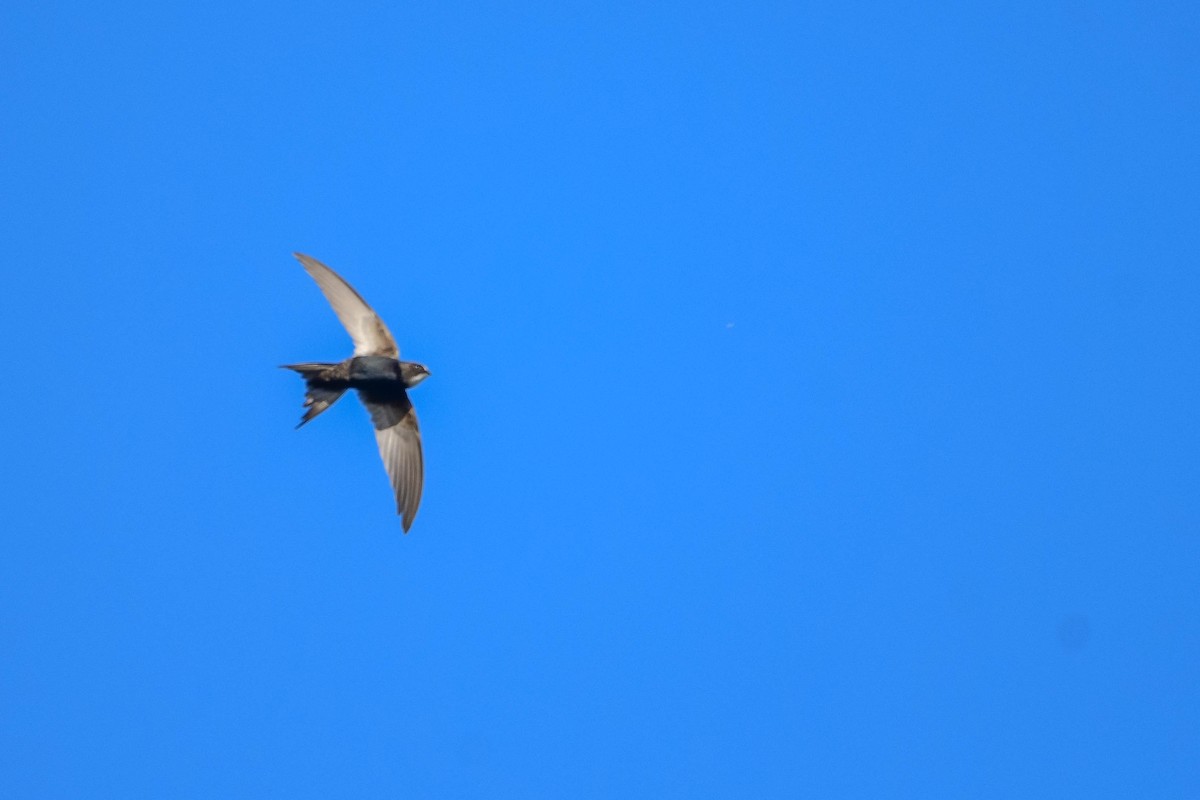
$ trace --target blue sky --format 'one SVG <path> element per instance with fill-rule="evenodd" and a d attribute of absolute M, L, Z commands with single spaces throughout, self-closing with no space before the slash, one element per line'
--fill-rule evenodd
<path fill-rule="evenodd" d="M 1200 504 L 1197 489 L 1200 305 L 1200 13 L 1189 3 L 844 4 L 640 3 L 237 4 L 15 3 L 0 11 L 0 239 L 6 248 L 0 326 L 5 383 L 0 581 L 0 795 L 15 797 L 460 797 L 1176 798 L 1200 795 Z M 402 537 L 365 411 L 349 398 L 298 432 L 302 383 L 277 364 L 345 357 L 350 341 L 291 251 L 320 257 L 350 280 L 433 377 L 413 392 L 426 442 L 427 492 L 411 534 Z"/>

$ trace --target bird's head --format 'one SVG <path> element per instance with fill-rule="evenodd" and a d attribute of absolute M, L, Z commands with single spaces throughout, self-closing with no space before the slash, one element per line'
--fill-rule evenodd
<path fill-rule="evenodd" d="M 412 388 L 431 375 L 429 371 L 424 365 L 415 362 L 400 362 L 400 376 L 406 388 Z"/>

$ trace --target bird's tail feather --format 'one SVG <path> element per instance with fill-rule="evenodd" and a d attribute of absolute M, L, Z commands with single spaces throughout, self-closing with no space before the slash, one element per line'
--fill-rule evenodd
<path fill-rule="evenodd" d="M 297 427 L 301 427 L 334 404 L 349 387 L 329 374 L 339 364 L 310 362 L 282 366 L 297 372 L 306 380 L 306 393 L 303 405 L 307 409 Z"/>

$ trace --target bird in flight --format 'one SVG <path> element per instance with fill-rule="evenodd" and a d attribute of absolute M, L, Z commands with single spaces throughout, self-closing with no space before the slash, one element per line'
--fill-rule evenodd
<path fill-rule="evenodd" d="M 404 532 L 408 532 L 418 510 L 423 486 L 423 459 L 417 416 L 406 392 L 431 374 L 423 364 L 399 360 L 399 349 L 383 321 L 349 284 L 326 265 L 306 255 L 295 253 L 297 259 L 319 287 L 354 342 L 353 356 L 336 363 L 306 362 L 282 366 L 300 374 L 306 381 L 305 412 L 297 429 L 330 407 L 349 389 L 355 389 L 371 416 L 380 453 L 396 497 L 397 509 Z"/>

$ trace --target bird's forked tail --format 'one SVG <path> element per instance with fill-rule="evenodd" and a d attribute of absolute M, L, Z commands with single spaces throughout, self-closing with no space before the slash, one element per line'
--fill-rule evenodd
<path fill-rule="evenodd" d="M 341 365 L 337 363 L 314 363 L 287 364 L 281 367 L 298 372 L 306 380 L 306 393 L 303 405 L 307 409 L 297 427 L 301 427 L 334 404 L 349 387 L 343 380 L 339 380 L 335 368 Z"/>

